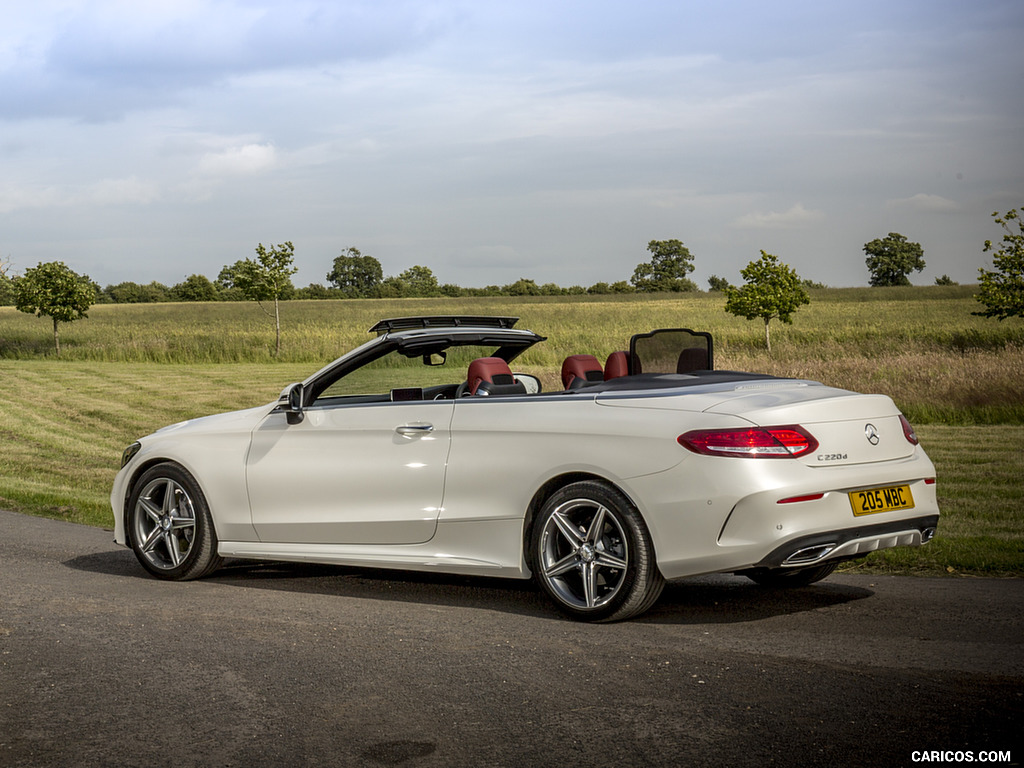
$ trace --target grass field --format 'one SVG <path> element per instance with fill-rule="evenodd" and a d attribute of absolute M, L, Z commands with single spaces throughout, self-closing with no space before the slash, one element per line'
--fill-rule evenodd
<path fill-rule="evenodd" d="M 762 324 L 727 315 L 721 295 L 705 294 L 643 298 L 632 296 L 316 301 L 288 302 L 283 307 L 283 363 L 308 363 L 311 370 L 371 338 L 365 331 L 380 318 L 416 314 L 506 314 L 522 317 L 520 324 L 550 338 L 522 359 L 520 365 L 545 375 L 551 384 L 564 356 L 587 351 L 603 359 L 609 352 L 626 347 L 630 334 L 659 327 L 686 327 L 713 332 L 716 340 L 716 367 L 804 377 L 842 387 L 888 394 L 917 423 L 977 424 L 1024 423 L 1024 325 L 1018 320 L 999 322 L 970 315 L 977 307 L 970 286 L 882 289 L 827 289 L 812 292 L 812 303 L 796 313 L 794 326 L 773 323 L 773 355 L 764 352 Z M 61 327 L 63 361 L 190 364 L 273 363 L 274 329 L 254 303 L 103 305 L 92 307 L 89 318 Z M 0 307 L 0 360 L 37 359 L 53 356 L 49 321 Z"/>
<path fill-rule="evenodd" d="M 49 322 L 0 307 L 0 506 L 93 525 L 111 526 L 108 494 L 122 449 L 137 437 L 186 418 L 268 402 L 288 383 L 306 376 L 342 352 L 371 338 L 365 330 L 382 317 L 422 314 L 508 314 L 522 317 L 520 324 L 550 337 L 540 350 L 528 353 L 517 367 L 540 375 L 553 387 L 563 356 L 588 351 L 601 357 L 627 344 L 630 333 L 660 327 L 689 327 L 715 333 L 717 366 L 812 378 L 848 388 L 890 394 L 917 425 L 924 444 L 938 468 L 942 520 L 939 537 L 926 548 L 875 553 L 860 568 L 939 574 L 1024 575 L 1024 325 L 1018 321 L 997 322 L 974 317 L 970 288 L 836 289 L 814 292 L 812 304 L 798 312 L 794 327 L 773 326 L 773 357 L 762 351 L 762 326 L 725 315 L 720 296 L 554 298 L 296 302 L 283 305 L 284 351 L 281 362 L 272 359 L 273 329 L 254 304 L 184 304 L 96 306 L 87 319 L 62 328 L 63 358 L 53 359 Z"/>

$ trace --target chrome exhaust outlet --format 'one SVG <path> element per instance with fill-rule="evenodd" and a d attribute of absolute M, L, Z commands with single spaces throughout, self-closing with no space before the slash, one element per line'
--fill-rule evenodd
<path fill-rule="evenodd" d="M 936 527 L 926 527 L 921 532 L 921 543 L 923 544 L 927 543 L 933 539 L 936 533 Z"/>
<path fill-rule="evenodd" d="M 836 543 L 829 543 L 803 548 L 798 550 L 785 559 L 781 565 L 788 566 L 806 565 L 820 560 L 824 558 L 835 549 Z"/>

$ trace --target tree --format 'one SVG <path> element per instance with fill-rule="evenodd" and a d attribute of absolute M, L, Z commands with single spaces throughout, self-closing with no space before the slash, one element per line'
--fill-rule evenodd
<path fill-rule="evenodd" d="M 231 284 L 227 287 L 238 288 L 247 299 L 254 300 L 266 314 L 274 320 L 276 335 L 275 355 L 279 356 L 281 348 L 281 331 L 279 301 L 295 291 L 290 278 L 298 269 L 293 266 L 294 256 L 294 245 L 289 241 L 268 249 L 260 242 L 256 248 L 257 260 L 247 259 L 238 261 L 232 267 L 223 269 L 218 279 Z M 272 314 L 262 302 L 273 300 L 274 309 Z"/>
<path fill-rule="evenodd" d="M 940 286 L 956 286 L 960 284 L 955 281 L 949 276 L 946 274 L 944 274 L 939 277 L 935 278 L 935 285 Z"/>
<path fill-rule="evenodd" d="M 349 247 L 334 259 L 332 270 L 327 274 L 327 281 L 342 291 L 349 298 L 374 296 L 383 280 L 383 273 L 381 263 L 372 256 L 364 255 L 356 247 Z"/>
<path fill-rule="evenodd" d="M 515 282 L 501 287 L 501 292 L 503 295 L 516 296 L 537 296 L 542 295 L 541 287 L 536 284 L 534 279 L 521 278 Z"/>
<path fill-rule="evenodd" d="M 440 294 L 447 297 L 459 297 L 464 295 L 464 290 L 456 284 L 451 283 L 447 283 L 440 286 Z"/>
<path fill-rule="evenodd" d="M 12 279 L 8 274 L 10 270 L 10 260 L 5 258 L 0 261 L 0 306 L 9 306 L 15 304 L 15 294 L 14 283 Z"/>
<path fill-rule="evenodd" d="M 23 312 L 34 314 L 38 317 L 49 316 L 52 320 L 56 354 L 60 357 L 60 348 L 58 323 L 69 323 L 87 316 L 87 311 L 96 299 L 96 292 L 88 276 L 78 275 L 62 262 L 48 262 L 26 270 L 23 276 L 14 279 L 16 308 Z"/>
<path fill-rule="evenodd" d="M 404 298 L 408 297 L 408 286 L 396 276 L 387 276 L 378 287 L 376 293 L 379 298 Z"/>
<path fill-rule="evenodd" d="M 168 293 L 173 300 L 187 302 L 202 302 L 217 301 L 219 297 L 216 286 L 205 276 L 193 273 L 182 282 L 172 287 Z"/>
<path fill-rule="evenodd" d="M 321 284 L 315 283 L 311 283 L 305 288 L 296 290 L 296 298 L 311 300 L 325 300 L 335 298 L 342 298 L 340 292 L 335 289 L 328 288 Z"/>
<path fill-rule="evenodd" d="M 725 291 L 727 298 L 725 308 L 727 312 L 748 319 L 761 318 L 764 322 L 765 341 L 767 350 L 771 353 L 769 324 L 772 319 L 778 319 L 787 324 L 792 324 L 791 316 L 801 305 L 810 303 L 810 299 L 797 273 L 787 265 L 779 262 L 777 257 L 761 250 L 761 258 L 748 264 L 740 273 L 746 282 L 741 288 L 729 287 Z"/>
<path fill-rule="evenodd" d="M 15 292 L 13 280 L 5 274 L 0 273 L 0 306 L 10 306 L 15 304 Z"/>
<path fill-rule="evenodd" d="M 397 279 L 405 286 L 406 296 L 413 297 L 429 297 L 438 296 L 440 292 L 438 281 L 429 268 L 417 265 L 405 270 L 399 274 Z"/>
<path fill-rule="evenodd" d="M 992 270 L 979 269 L 979 292 L 974 297 L 985 306 L 984 310 L 973 314 L 989 317 L 995 317 L 1001 320 L 1014 316 L 1024 317 L 1024 234 L 1018 209 L 1012 209 L 1000 218 L 998 211 L 991 215 L 1004 231 L 1002 243 L 994 253 Z M 984 252 L 992 251 L 994 247 L 990 240 L 985 240 Z"/>
<path fill-rule="evenodd" d="M 693 256 L 681 241 L 677 239 L 662 241 L 651 240 L 646 248 L 652 255 L 651 261 L 638 264 L 630 281 L 638 291 L 647 292 L 670 291 L 675 292 L 696 290 L 696 284 L 685 276 L 694 270 Z"/>
<path fill-rule="evenodd" d="M 731 286 L 727 279 L 712 274 L 708 279 L 709 291 L 718 292 L 723 292 Z"/>
<path fill-rule="evenodd" d="M 234 279 L 234 270 L 243 262 L 239 261 L 232 265 L 225 265 L 221 270 L 217 278 L 213 283 L 218 292 L 219 301 L 243 301 L 247 298 L 240 289 L 235 286 Z"/>
<path fill-rule="evenodd" d="M 921 272 L 925 267 L 922 248 L 919 243 L 909 242 L 906 237 L 898 233 L 890 233 L 884 238 L 876 239 L 864 245 L 863 250 L 868 254 L 866 264 L 871 274 L 870 285 L 875 287 L 911 285 L 907 275 L 913 271 Z"/>
<path fill-rule="evenodd" d="M 156 281 L 146 285 L 141 285 L 134 282 L 126 281 L 115 285 L 108 285 L 103 292 L 112 302 L 120 304 L 125 303 L 147 303 L 164 302 L 169 300 L 170 288 Z"/>

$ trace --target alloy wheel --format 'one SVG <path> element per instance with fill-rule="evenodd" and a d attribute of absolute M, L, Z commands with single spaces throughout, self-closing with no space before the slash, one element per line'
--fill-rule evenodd
<path fill-rule="evenodd" d="M 623 586 L 626 578 L 629 554 L 626 535 L 622 524 L 611 509 L 591 499 L 573 499 L 558 506 L 546 519 L 540 541 L 540 572 L 553 593 L 562 601 L 573 608 L 590 609 L 600 608 L 613 600 Z"/>
<path fill-rule="evenodd" d="M 161 476 L 147 484 L 137 498 L 134 516 L 134 534 L 140 552 L 153 567 L 161 569 L 171 569 L 179 567 L 189 555 L 195 541 L 196 517 L 193 502 L 185 488 L 173 479 Z"/>

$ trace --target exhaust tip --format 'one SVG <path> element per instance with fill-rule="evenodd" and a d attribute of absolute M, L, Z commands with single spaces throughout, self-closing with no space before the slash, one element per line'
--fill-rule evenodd
<path fill-rule="evenodd" d="M 782 566 L 788 566 L 803 565 L 815 562 L 824 558 L 837 546 L 833 543 L 828 543 L 809 547 L 803 548 L 793 553 L 783 561 Z"/>
<path fill-rule="evenodd" d="M 930 542 L 934 537 L 936 533 L 936 527 L 928 527 L 921 530 L 922 544 Z"/>

